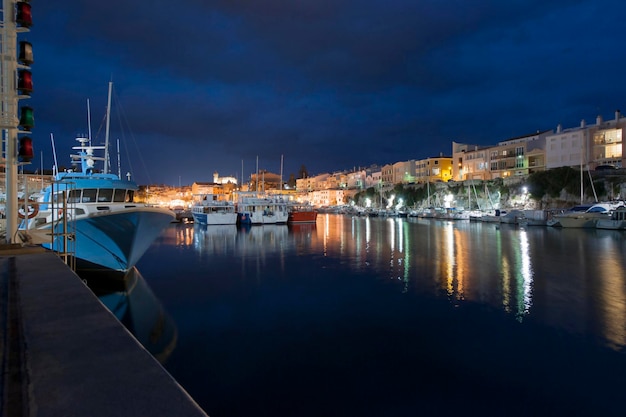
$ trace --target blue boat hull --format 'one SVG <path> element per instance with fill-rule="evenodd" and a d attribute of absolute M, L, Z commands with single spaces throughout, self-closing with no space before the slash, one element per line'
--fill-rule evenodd
<path fill-rule="evenodd" d="M 68 239 L 66 248 L 64 239 L 60 236 L 56 237 L 52 244 L 44 244 L 43 246 L 56 251 L 62 252 L 75 253 L 78 269 L 108 269 L 116 271 L 126 271 L 134 266 L 140 258 L 169 223 L 175 219 L 174 213 L 167 210 L 149 207 L 140 207 L 119 212 L 113 212 L 94 215 L 68 222 L 67 231 L 74 235 L 74 239 Z M 63 224 L 58 224 L 54 227 L 57 234 L 62 232 Z"/>

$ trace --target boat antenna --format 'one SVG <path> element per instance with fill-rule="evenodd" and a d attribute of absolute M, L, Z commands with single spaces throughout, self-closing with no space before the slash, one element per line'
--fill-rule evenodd
<path fill-rule="evenodd" d="M 88 98 L 87 100 L 87 108 L 88 126 L 88 130 L 89 146 L 93 145 L 92 144 L 92 140 L 91 123 L 90 106 L 90 102 Z"/>
<path fill-rule="evenodd" d="M 53 175 L 57 175 L 55 174 L 58 173 L 58 167 L 56 151 L 55 146 L 54 138 L 52 133 L 50 134 L 52 147 L 54 163 L 53 170 Z"/>
<path fill-rule="evenodd" d="M 280 184 L 279 191 L 282 191 L 283 179 L 283 156 L 281 153 L 281 159 L 280 176 Z"/>
<path fill-rule="evenodd" d="M 106 118 L 105 141 L 105 145 L 104 168 L 104 173 L 106 174 L 108 173 L 109 159 L 109 139 L 110 119 L 111 97 L 112 85 L 112 81 L 110 81 L 108 91 L 108 99 L 106 113 Z"/>
<path fill-rule="evenodd" d="M 41 185 L 42 191 L 44 188 L 44 175 L 43 164 L 44 166 L 43 159 L 43 151 L 40 152 L 41 157 L 40 155 L 41 162 L 40 160 L 41 172 Z"/>

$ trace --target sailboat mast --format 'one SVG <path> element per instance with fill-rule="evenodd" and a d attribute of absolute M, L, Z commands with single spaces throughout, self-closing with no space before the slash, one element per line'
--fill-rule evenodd
<path fill-rule="evenodd" d="M 281 159 L 280 176 L 280 185 L 279 190 L 282 191 L 283 179 L 283 155 L 281 155 Z"/>
<path fill-rule="evenodd" d="M 104 174 L 108 173 L 109 159 L 109 140 L 110 118 L 111 99 L 112 85 L 112 81 L 110 81 L 108 91 L 108 97 L 106 113 L 106 119 L 105 140 L 105 144 L 104 167 Z"/>
<path fill-rule="evenodd" d="M 585 133 L 581 142 L 581 148 L 580 169 L 580 203 L 582 206 L 583 202 L 584 196 L 583 180 L 583 160 L 584 146 L 586 137 Z"/>
<path fill-rule="evenodd" d="M 120 142 L 118 138 L 117 141 L 117 158 L 118 172 L 118 176 L 121 180 L 121 170 L 120 151 Z"/>

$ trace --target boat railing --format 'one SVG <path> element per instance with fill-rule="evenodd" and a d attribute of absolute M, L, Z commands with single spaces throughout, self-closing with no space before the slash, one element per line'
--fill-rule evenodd
<path fill-rule="evenodd" d="M 76 222 L 71 221 L 73 216 L 76 216 L 76 203 L 73 201 L 69 202 L 69 196 L 76 187 L 75 183 L 64 181 L 62 189 L 57 181 L 52 183 L 50 196 L 52 201 L 48 202 L 51 211 L 51 247 L 64 262 L 74 270 L 76 269 L 76 241 L 75 237 L 76 233 Z"/>

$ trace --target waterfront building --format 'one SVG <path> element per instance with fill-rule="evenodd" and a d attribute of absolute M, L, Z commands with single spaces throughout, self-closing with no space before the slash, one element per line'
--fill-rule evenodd
<path fill-rule="evenodd" d="M 626 126 L 626 119 L 619 110 L 615 112 L 615 118 L 604 122 L 602 115 L 597 115 L 595 125 L 587 125 L 584 118 L 578 127 L 563 129 L 560 124 L 555 133 L 546 137 L 546 168 L 550 169 L 565 166 L 576 167 L 581 165 L 592 170 L 601 165 L 612 165 L 618 168 L 625 167 L 623 133 Z"/>
<path fill-rule="evenodd" d="M 506 178 L 516 176 L 522 176 L 545 169 L 545 151 L 546 137 L 553 133 L 550 129 L 505 140 L 494 146 L 483 146 L 463 144 L 453 142 L 453 173 L 452 178 L 459 181 L 468 180 L 491 180 L 497 178 Z"/>
<path fill-rule="evenodd" d="M 382 172 L 380 166 L 374 165 L 365 169 L 365 183 L 364 188 L 366 189 L 372 187 L 380 187 L 382 179 Z"/>
<path fill-rule="evenodd" d="M 486 180 L 490 179 L 488 155 L 486 146 L 474 145 L 452 142 L 452 150 L 454 163 L 452 165 L 453 174 L 452 179 L 457 181 L 472 180 Z"/>
<path fill-rule="evenodd" d="M 579 127 L 563 129 L 561 125 L 558 125 L 555 133 L 546 137 L 546 169 L 550 169 L 567 166 L 573 167 L 583 165 L 589 160 L 588 149 L 588 139 L 589 131 L 583 119 Z"/>
<path fill-rule="evenodd" d="M 415 183 L 416 165 L 416 160 L 409 160 L 407 161 L 397 162 L 393 164 L 393 184 L 410 184 Z"/>
<path fill-rule="evenodd" d="M 346 189 L 356 189 L 360 190 L 365 189 L 365 184 L 366 174 L 365 170 L 360 169 L 356 170 L 356 169 L 352 172 L 347 173 L 346 178 Z"/>
<path fill-rule="evenodd" d="M 619 168 L 626 168 L 626 152 L 624 152 L 624 130 L 626 126 L 626 118 L 617 109 L 614 119 L 604 122 L 597 123 L 597 129 L 592 136 L 593 141 L 591 145 L 591 149 L 593 168 L 602 165 L 612 165 Z"/>
<path fill-rule="evenodd" d="M 331 175 L 328 173 L 322 174 L 310 177 L 298 179 L 296 181 L 296 191 L 304 191 L 309 192 L 323 189 L 327 179 Z"/>
<path fill-rule="evenodd" d="M 351 193 L 344 189 L 323 189 L 321 190 L 316 190 L 308 193 L 308 201 L 314 206 L 320 207 L 323 206 L 332 206 L 345 204 L 347 196 L 355 194 Z"/>
<path fill-rule="evenodd" d="M 453 179 L 453 169 L 452 165 L 453 158 L 449 156 L 440 155 L 436 157 L 431 157 L 421 160 L 415 161 L 415 182 L 419 183 L 436 182 L 446 182 Z"/>
<path fill-rule="evenodd" d="M 250 190 L 263 192 L 274 189 L 280 189 L 284 188 L 281 184 L 282 180 L 281 175 L 273 173 L 263 170 L 258 173 L 252 173 L 251 178 Z"/>
<path fill-rule="evenodd" d="M 395 184 L 394 182 L 394 178 L 393 174 L 394 170 L 393 164 L 384 164 L 381 169 L 381 188 L 384 190 L 388 190 L 392 189 Z"/>
<path fill-rule="evenodd" d="M 507 178 L 513 176 L 523 176 L 533 172 L 539 171 L 544 169 L 542 163 L 544 159 L 542 156 L 545 150 L 546 136 L 553 134 L 552 130 L 545 131 L 513 138 L 500 142 L 496 146 L 488 148 L 490 179 L 501 178 Z"/>
<path fill-rule="evenodd" d="M 237 178 L 231 176 L 225 177 L 220 177 L 218 173 L 219 172 L 214 172 L 213 177 L 213 182 L 217 184 L 233 184 L 237 186 L 238 182 Z"/>

